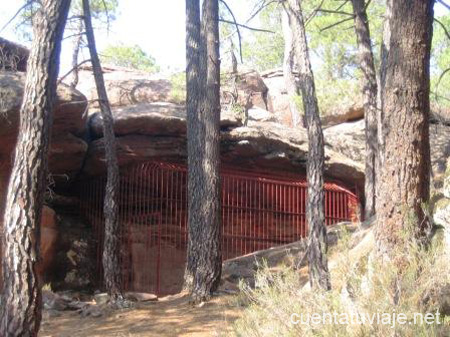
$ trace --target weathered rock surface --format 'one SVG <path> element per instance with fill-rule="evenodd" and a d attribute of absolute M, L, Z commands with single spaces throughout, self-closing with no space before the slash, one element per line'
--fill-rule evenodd
<path fill-rule="evenodd" d="M 170 160 L 174 161 L 186 158 L 186 140 L 182 137 L 165 137 L 138 135 L 129 135 L 117 138 L 116 143 L 117 145 L 116 150 L 119 166 L 123 167 L 130 164 L 137 163 L 154 159 L 161 160 Z M 103 138 L 91 142 L 83 172 L 89 175 L 95 175 L 105 173 L 106 169 L 106 163 Z"/>
<path fill-rule="evenodd" d="M 113 107 L 127 106 L 141 103 L 164 102 L 172 102 L 171 98 L 172 85 L 170 80 L 156 78 L 148 73 L 120 67 L 112 66 L 102 66 L 103 74 L 110 104 Z M 83 66 L 79 74 L 80 80 L 77 89 L 84 93 L 88 99 L 93 102 L 92 107 L 98 107 L 96 88 L 91 66 Z M 172 101 L 175 103 L 178 101 Z"/>
<path fill-rule="evenodd" d="M 280 122 L 284 125 L 288 126 L 292 126 L 292 114 L 290 110 L 290 98 L 287 92 L 285 82 L 282 69 L 269 70 L 271 71 L 263 72 L 261 75 L 265 83 L 269 90 L 268 93 L 268 99 L 270 103 L 268 107 L 269 111 L 274 113 Z"/>
<path fill-rule="evenodd" d="M 268 109 L 273 112 L 282 124 L 288 126 L 292 126 L 292 113 L 290 107 L 290 102 L 292 99 L 287 92 L 282 69 L 273 69 L 262 73 L 261 75 L 268 88 L 268 95 L 270 103 Z M 323 127 L 327 127 L 343 123 L 360 120 L 364 118 L 364 110 L 360 98 L 358 97 L 351 103 L 345 106 L 339 106 L 332 110 L 323 112 L 325 116 L 321 117 Z"/>
<path fill-rule="evenodd" d="M 322 126 L 326 127 L 343 123 L 355 121 L 359 120 L 364 119 L 364 109 L 361 103 L 356 103 L 343 109 L 332 111 L 327 111 L 327 114 L 321 118 L 322 120 Z"/>
<path fill-rule="evenodd" d="M 248 71 L 242 72 L 237 75 L 229 74 L 226 80 L 222 84 L 221 93 L 222 97 L 221 100 L 222 106 L 225 107 L 232 103 L 237 104 L 247 110 L 251 108 L 260 108 L 268 111 L 271 104 L 268 94 L 269 90 L 260 74 L 252 69 Z"/>
<path fill-rule="evenodd" d="M 25 72 L 29 55 L 28 49 L 16 43 L 12 42 L 0 37 L 0 69 L 3 70 L 16 71 Z"/>
<path fill-rule="evenodd" d="M 224 129 L 221 133 L 222 140 L 221 151 L 224 162 L 249 168 L 275 168 L 287 171 L 303 172 L 307 158 L 307 136 L 304 129 L 295 130 L 272 122 L 261 122 L 249 120 L 249 124 L 245 126 Z M 118 118 L 116 123 L 118 135 L 117 142 L 117 153 L 120 166 L 125 166 L 129 164 L 153 159 L 164 160 L 184 160 L 186 156 L 186 140 L 184 134 L 175 135 L 185 130 L 185 116 L 176 110 L 174 114 L 168 112 L 164 114 L 150 112 L 143 114 L 146 123 L 132 121 L 136 118 L 134 114 L 115 114 Z M 363 171 L 363 165 L 334 150 L 330 145 L 326 149 L 326 171 L 329 176 L 362 187 L 364 178 Z M 103 143 L 103 139 L 97 139 L 90 144 L 84 172 L 90 175 L 105 173 L 105 163 Z M 127 131 L 127 125 L 135 131 L 131 136 Z M 154 125 L 162 125 L 157 128 L 153 128 Z M 127 122 L 129 115 L 132 122 Z"/>
<path fill-rule="evenodd" d="M 364 120 L 354 122 L 344 123 L 324 129 L 324 134 L 326 147 L 331 149 L 361 164 L 364 164 L 365 148 L 365 127 Z M 430 124 L 430 131 L 431 161 L 433 172 L 433 177 L 436 178 L 442 175 L 445 170 L 446 164 L 446 160 L 450 154 L 450 127 L 440 124 Z"/>
<path fill-rule="evenodd" d="M 118 137 L 129 135 L 175 136 L 181 137 L 186 135 L 186 111 L 184 106 L 171 103 L 157 102 L 159 103 L 150 103 L 133 105 L 114 109 L 113 112 L 115 133 Z M 95 139 L 103 136 L 103 122 L 100 113 L 97 112 L 92 115 L 90 122 L 91 130 Z M 221 127 L 224 128 L 236 127 L 242 125 L 232 114 L 224 113 L 221 116 Z"/>
<path fill-rule="evenodd" d="M 71 89 L 65 85 L 58 85 L 57 98 L 54 110 L 54 120 L 50 150 L 49 165 L 50 173 L 55 174 L 54 179 L 61 183 L 68 183 L 80 169 L 87 150 L 87 144 L 79 137 L 86 131 L 86 121 L 84 117 L 87 106 L 86 98 L 80 92 Z M 19 113 L 24 89 L 25 73 L 0 71 L 0 124 L 4 126 L 0 130 L 0 225 L 3 220 L 3 211 L 10 172 L 13 162 L 13 153 L 17 138 L 20 117 Z"/>
<path fill-rule="evenodd" d="M 50 270 L 55 260 L 56 255 L 58 246 L 59 234 L 59 228 L 56 214 L 54 210 L 44 205 L 42 212 L 41 221 L 41 241 L 40 248 L 41 256 L 42 260 L 38 267 L 38 273 L 45 284 L 46 280 L 46 276 Z"/>

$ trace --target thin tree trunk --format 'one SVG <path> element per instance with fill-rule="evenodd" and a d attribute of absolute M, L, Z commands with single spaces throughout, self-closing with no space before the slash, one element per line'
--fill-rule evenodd
<path fill-rule="evenodd" d="M 421 235 L 427 224 L 426 217 L 421 207 L 429 198 L 430 154 L 429 131 L 429 120 L 430 104 L 429 100 L 430 86 L 430 53 L 432 37 L 433 7 L 434 0 L 388 0 L 389 14 L 387 24 L 387 37 L 384 42 L 384 56 L 382 76 L 383 114 L 384 163 L 381 175 L 379 199 L 377 203 L 377 213 L 378 225 L 376 229 L 376 235 L 379 253 L 390 256 L 395 247 L 402 244 L 405 238 L 404 230 L 412 221 L 416 221 L 417 235 Z"/>
<path fill-rule="evenodd" d="M 72 57 L 72 70 L 73 68 L 72 79 L 70 85 L 71 88 L 75 89 L 78 84 L 79 80 L 79 69 L 78 64 L 79 54 L 83 36 L 83 28 L 84 28 L 82 19 L 79 19 L 76 33 L 78 34 L 74 39 Z"/>
<path fill-rule="evenodd" d="M 204 93 L 203 84 L 205 77 L 204 69 L 200 68 L 200 56 L 203 47 L 201 33 L 200 8 L 199 0 L 186 0 L 186 85 L 187 89 L 186 98 L 187 120 L 188 174 L 188 239 L 187 262 L 184 280 L 184 288 L 191 292 L 193 288 L 194 276 L 198 261 L 198 241 L 201 219 L 201 202 L 198 202 L 203 194 L 202 175 L 203 152 L 202 147 L 204 136 L 204 129 L 201 122 L 200 105 Z"/>
<path fill-rule="evenodd" d="M 298 126 L 301 122 L 302 118 L 301 114 L 297 106 L 295 99 L 300 93 L 295 77 L 293 73 L 295 61 L 294 43 L 293 42 L 292 33 L 287 13 L 284 10 L 282 13 L 282 21 L 284 40 L 285 46 L 284 55 L 283 70 L 283 74 L 288 96 L 289 96 L 289 106 L 291 114 L 291 122 L 294 127 Z"/>
<path fill-rule="evenodd" d="M 364 98 L 365 125 L 366 145 L 365 172 L 365 205 L 364 216 L 367 220 L 375 214 L 376 194 L 376 171 L 377 149 L 377 80 L 371 42 L 369 24 L 365 6 L 365 0 L 352 0 L 354 16 L 355 30 L 358 44 L 360 68 L 363 74 L 363 83 L 362 90 Z"/>
<path fill-rule="evenodd" d="M 187 77 L 188 93 L 187 100 L 188 110 L 189 192 L 189 224 L 188 264 L 185 277 L 187 287 L 190 289 L 193 302 L 207 301 L 219 285 L 221 274 L 222 261 L 221 240 L 221 226 L 220 169 L 220 65 L 218 11 L 218 0 L 205 0 L 203 4 L 203 18 L 200 31 L 199 6 L 197 1 L 187 1 Z M 195 73 L 199 74 L 198 78 Z"/>
<path fill-rule="evenodd" d="M 301 8 L 301 4 L 299 0 L 289 0 L 283 3 L 289 18 L 294 42 L 296 57 L 299 67 L 300 85 L 306 119 L 306 124 L 308 135 L 308 156 L 307 169 L 308 191 L 307 217 L 309 228 L 308 257 L 310 283 L 312 288 L 320 288 L 326 290 L 331 289 L 330 278 L 328 268 L 327 251 L 328 247 L 327 240 L 327 232 L 325 224 L 324 207 L 324 141 L 315 89 L 314 77 L 311 66 L 303 17 Z"/>
<path fill-rule="evenodd" d="M 102 69 L 98 56 L 92 23 L 89 4 L 89 0 L 83 0 L 83 8 L 86 33 L 97 90 L 103 122 L 104 143 L 107 163 L 107 180 L 104 203 L 105 233 L 103 252 L 103 264 L 105 285 L 110 298 L 111 303 L 115 303 L 123 301 L 121 280 L 120 251 L 120 225 L 118 217 L 118 203 L 119 171 L 116 150 L 116 141 L 114 131 L 114 122 L 105 87 Z"/>
<path fill-rule="evenodd" d="M 52 111 L 56 96 L 56 87 L 62 38 L 70 5 L 70 0 L 43 0 L 40 8 L 34 19 L 34 38 L 27 66 L 27 74 L 22 105 L 20 111 L 20 124 L 19 135 L 16 147 L 14 164 L 9 185 L 4 221 L 4 239 L 3 276 L 4 284 L 1 313 L 0 336 L 6 337 L 21 336 L 37 336 L 41 319 L 41 289 L 38 283 L 37 266 L 40 255 L 39 251 L 40 237 L 40 220 L 46 186 L 48 153 L 51 129 L 53 120 Z"/>

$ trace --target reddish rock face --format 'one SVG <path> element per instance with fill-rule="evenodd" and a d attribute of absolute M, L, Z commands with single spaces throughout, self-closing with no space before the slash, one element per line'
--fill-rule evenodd
<path fill-rule="evenodd" d="M 41 261 L 37 269 L 41 280 L 45 283 L 45 276 L 51 268 L 53 262 L 55 258 L 57 250 L 59 233 L 57 219 L 56 214 L 54 210 L 46 206 L 45 205 L 42 211 L 41 224 L 41 242 L 40 247 L 41 257 Z"/>
<path fill-rule="evenodd" d="M 87 100 L 80 92 L 71 89 L 65 85 L 58 85 L 57 100 L 54 110 L 54 119 L 49 161 L 49 171 L 55 175 L 54 179 L 61 183 L 68 183 L 80 170 L 87 148 L 87 144 L 80 137 L 86 130 L 85 112 L 87 107 Z M 3 213 L 10 173 L 13 163 L 14 150 L 17 138 L 20 115 L 20 108 L 22 100 L 25 77 L 24 73 L 0 71 L 0 125 L 4 126 L 0 130 L 0 226 L 3 222 Z"/>
<path fill-rule="evenodd" d="M 44 206 L 42 210 L 41 223 L 41 242 L 40 244 L 41 260 L 37 267 L 38 276 L 41 282 L 44 283 L 46 282 L 46 276 L 51 268 L 57 252 L 58 245 L 59 231 L 56 213 L 54 210 L 46 206 Z M 2 264 L 0 264 L 0 288 L 2 284 Z"/>

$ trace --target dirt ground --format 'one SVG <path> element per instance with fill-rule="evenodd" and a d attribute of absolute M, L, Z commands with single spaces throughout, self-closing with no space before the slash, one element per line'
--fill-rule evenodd
<path fill-rule="evenodd" d="M 232 331 L 232 324 L 239 316 L 242 309 L 233 304 L 232 296 L 228 295 L 217 297 L 200 307 L 189 304 L 187 296 L 181 294 L 162 298 L 156 302 L 138 303 L 134 309 L 122 310 L 104 314 L 99 318 L 90 317 L 82 318 L 79 313 L 66 311 L 60 313 L 59 317 L 49 317 L 45 312 L 39 337 L 92 337 L 97 336 L 106 337 L 163 336 L 226 336 Z"/>

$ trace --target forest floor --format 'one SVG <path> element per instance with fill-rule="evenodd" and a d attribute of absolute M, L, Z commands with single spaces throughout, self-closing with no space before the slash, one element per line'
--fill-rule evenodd
<path fill-rule="evenodd" d="M 190 304 L 187 296 L 182 294 L 163 297 L 154 302 L 137 303 L 134 308 L 104 313 L 101 317 L 93 317 L 89 316 L 84 318 L 77 312 L 64 311 L 57 317 L 50 317 L 44 311 L 44 316 L 39 337 L 98 337 L 177 336 L 224 336 L 232 331 L 232 324 L 240 315 L 242 308 L 234 304 L 233 295 L 223 295 L 216 297 L 202 306 L 194 306 Z"/>

